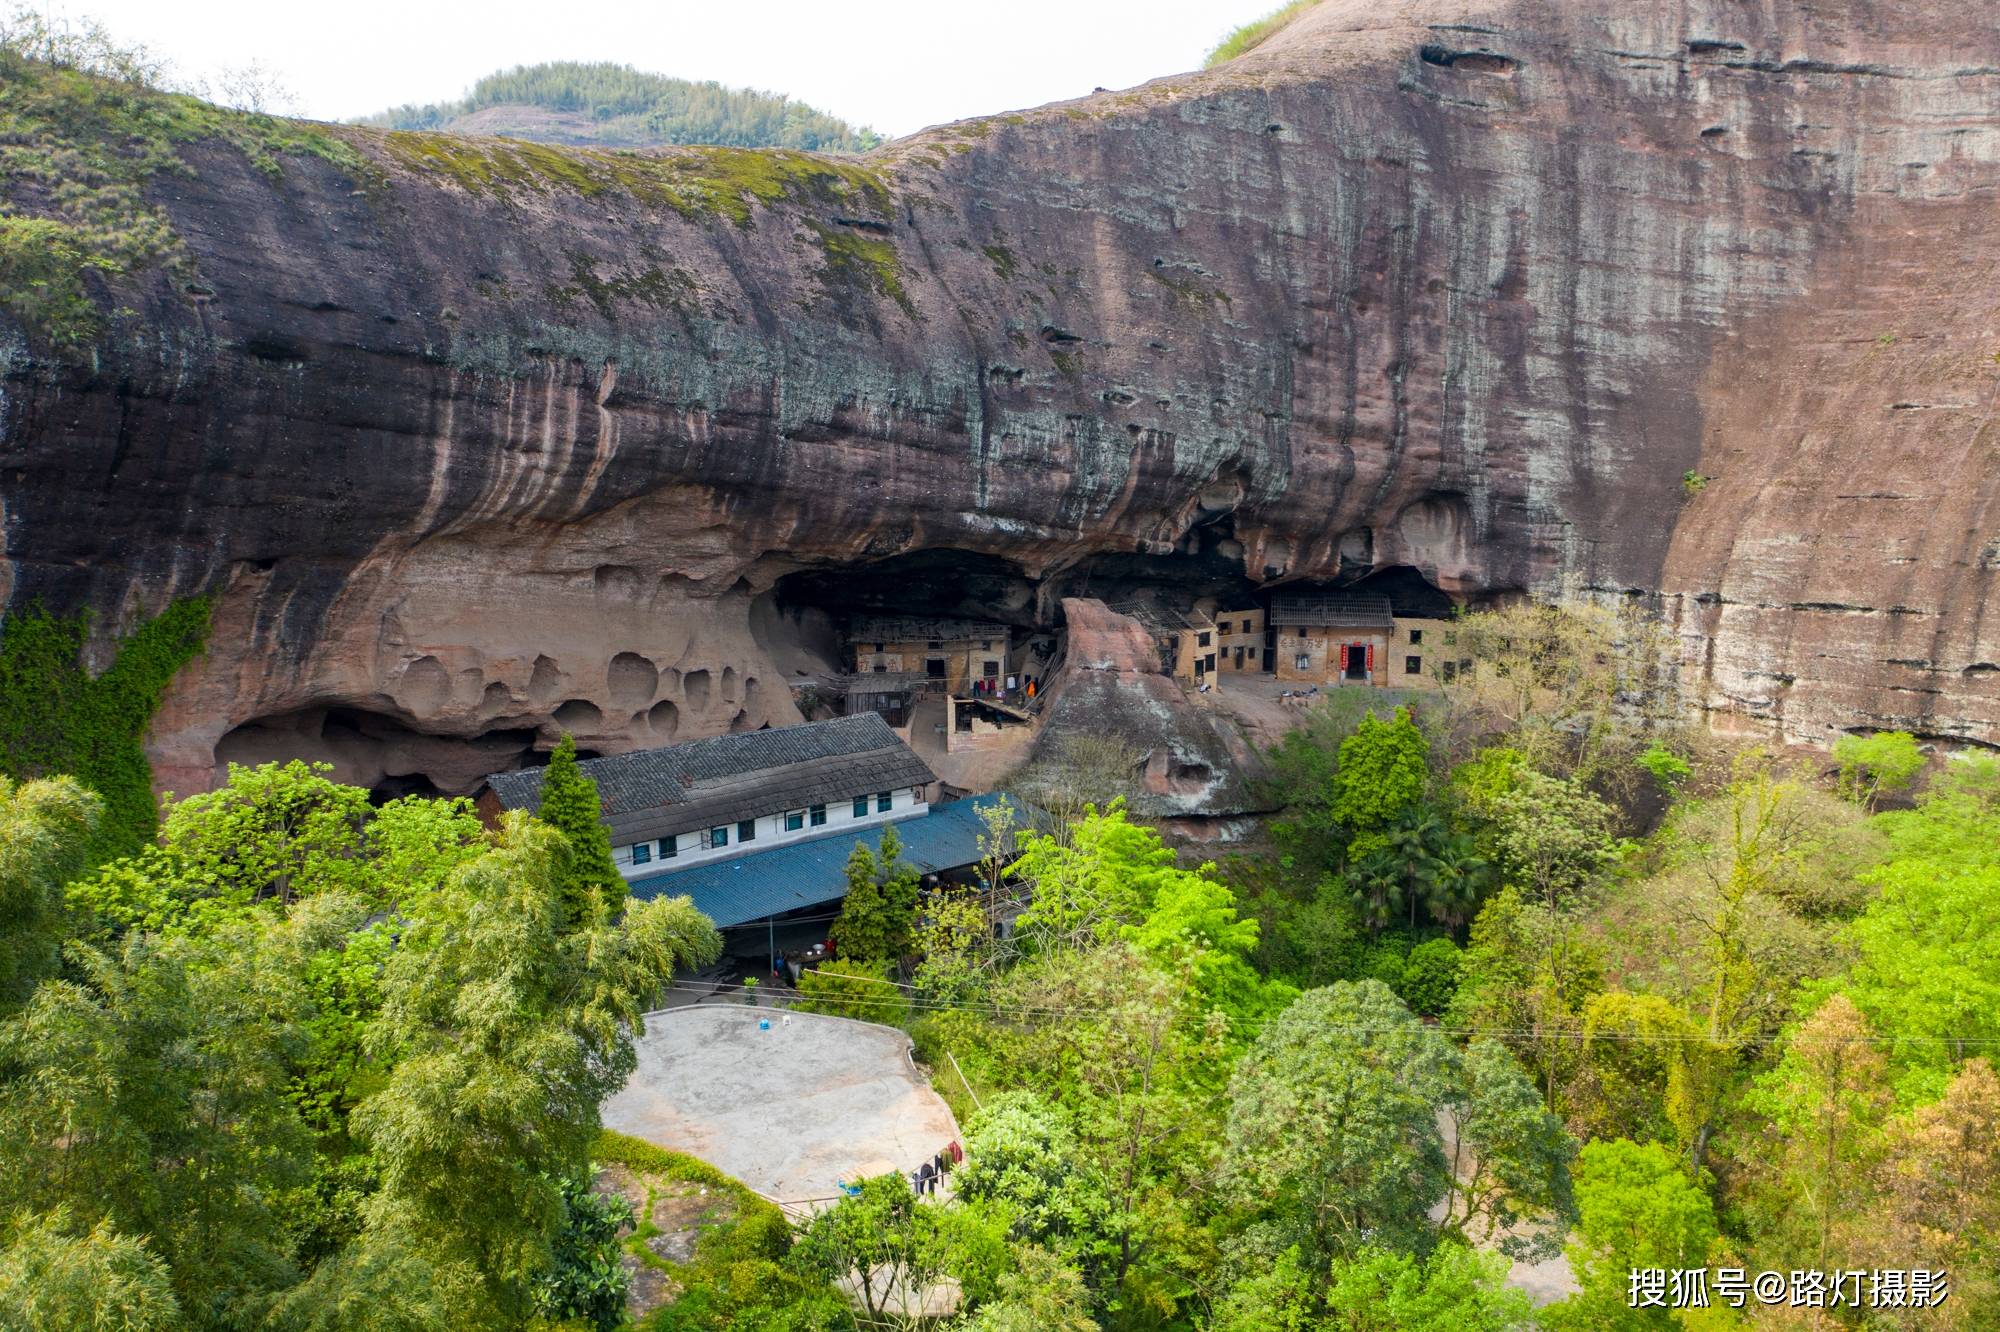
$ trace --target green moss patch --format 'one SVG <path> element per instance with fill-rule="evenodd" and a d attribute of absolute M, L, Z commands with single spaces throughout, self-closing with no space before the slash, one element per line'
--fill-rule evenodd
<path fill-rule="evenodd" d="M 1018 261 L 1012 252 L 1004 244 L 996 243 L 984 247 L 982 252 L 989 258 L 997 275 L 1004 281 L 1011 282 L 1017 274 L 1019 266 Z"/>
<path fill-rule="evenodd" d="M 714 147 L 685 149 L 664 153 L 558 147 L 511 140 L 468 138 L 428 132 L 395 131 L 378 140 L 391 160 L 410 170 L 443 178 L 472 195 L 512 202 L 527 194 L 573 193 L 587 198 L 617 192 L 650 204 L 666 206 L 693 220 L 726 220 L 747 227 L 756 208 L 792 203 L 840 207 L 885 219 L 893 215 L 890 189 L 876 172 L 858 165 L 793 150 Z"/>
<path fill-rule="evenodd" d="M 918 315 L 903 282 L 900 261 L 893 244 L 885 239 L 860 235 L 847 229 L 808 219 L 806 226 L 825 258 L 818 276 L 821 288 L 832 295 L 842 288 L 857 289 L 893 300 L 914 320 Z"/>
<path fill-rule="evenodd" d="M 571 283 L 549 285 L 548 296 L 559 305 L 570 306 L 585 299 L 607 320 L 616 321 L 618 304 L 628 302 L 645 305 L 657 310 L 672 310 L 691 317 L 698 309 L 696 283 L 685 270 L 658 262 L 657 254 L 646 256 L 657 260 L 643 267 L 600 277 L 598 260 L 581 252 L 571 252 L 566 256 L 571 267 Z"/>
<path fill-rule="evenodd" d="M 1146 269 L 1144 275 L 1167 289 L 1172 305 L 1192 309 L 1212 309 L 1218 301 L 1226 305 L 1232 305 L 1230 296 L 1219 287 L 1192 275 L 1172 274 L 1156 269 Z"/>

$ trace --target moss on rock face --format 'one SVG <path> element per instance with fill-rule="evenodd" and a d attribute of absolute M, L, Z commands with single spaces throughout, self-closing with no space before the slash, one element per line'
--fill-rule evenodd
<path fill-rule="evenodd" d="M 511 202 L 525 191 L 542 194 L 566 192 L 590 198 L 617 191 L 645 203 L 663 205 L 694 221 L 726 220 L 747 228 L 756 206 L 773 207 L 788 203 L 839 206 L 883 219 L 894 215 L 890 190 L 879 174 L 865 167 L 792 150 L 715 147 L 656 152 L 563 148 L 514 140 L 469 138 L 429 132 L 393 131 L 378 140 L 392 161 L 415 172 L 441 177 L 476 196 Z"/>
<path fill-rule="evenodd" d="M 56 346 L 72 346 L 94 338 L 102 324 L 84 275 L 95 271 L 108 277 L 164 262 L 184 280 L 192 280 L 193 266 L 164 213 L 145 198 L 144 185 L 156 175 L 190 171 L 178 149 L 197 140 L 217 140 L 236 148 L 266 175 L 281 177 L 286 156 L 314 156 L 358 172 L 366 163 L 345 141 L 319 127 L 269 116 L 230 111 L 184 95 L 164 93 L 0 52 L 0 233 L 0 295 L 13 315 Z"/>
<path fill-rule="evenodd" d="M 858 288 L 893 300 L 914 320 L 917 312 L 904 284 L 900 260 L 893 244 L 889 240 L 862 236 L 839 227 L 809 220 L 806 225 L 826 259 L 818 275 L 822 288 L 831 294 L 840 287 Z"/>
<path fill-rule="evenodd" d="M 1156 269 L 1144 270 L 1144 275 L 1164 287 L 1170 295 L 1170 300 L 1175 306 L 1195 310 L 1212 309 L 1219 300 L 1225 305 L 1233 305 L 1230 296 L 1218 286 L 1191 275 L 1166 273 Z"/>
<path fill-rule="evenodd" d="M 550 284 L 545 291 L 551 300 L 565 308 L 584 298 L 608 321 L 616 322 L 618 302 L 636 302 L 658 310 L 672 310 L 686 318 L 698 313 L 697 285 L 692 277 L 680 267 L 656 262 L 664 257 L 650 247 L 641 247 L 654 262 L 647 266 L 605 276 L 598 274 L 598 260 L 583 252 L 567 253 L 572 279 L 569 284 Z"/>

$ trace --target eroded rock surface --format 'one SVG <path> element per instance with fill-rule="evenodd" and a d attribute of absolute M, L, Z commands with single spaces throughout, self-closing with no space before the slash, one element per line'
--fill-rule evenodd
<path fill-rule="evenodd" d="M 177 682 L 152 738 L 163 785 L 200 787 L 234 731 L 368 720 L 460 746 L 421 761 L 450 774 L 567 728 L 599 751 L 789 719 L 802 632 L 772 604 L 777 579 L 799 569 L 941 549 L 1002 558 L 1035 583 L 1103 556 L 1226 558 L 1254 583 L 1410 566 L 1453 593 L 1639 597 L 1678 624 L 1702 701 L 1803 741 L 1874 725 L 2000 743 L 2000 517 L 1992 408 L 2000 371 L 1989 219 L 2000 178 L 2000 32 L 1981 0 L 1667 0 L 1328 0 L 1264 47 L 1221 69 L 913 135 L 836 171 L 798 156 L 687 152 L 641 169 L 609 157 L 347 130 L 369 171 L 289 158 L 275 181 L 223 144 L 185 146 L 191 170 L 151 186 L 199 270 L 198 292 L 151 272 L 103 294 L 139 312 L 81 362 L 11 344 L 4 371 L 4 596 L 98 610 L 105 631 L 180 594 L 221 593 L 212 652 Z"/>
<path fill-rule="evenodd" d="M 1099 737 L 1124 744 L 1133 760 L 1131 809 L 1147 818 L 1215 817 L 1263 810 L 1254 792 L 1256 779 L 1266 774 L 1257 754 L 1224 718 L 1193 706 L 1180 684 L 1162 672 L 1152 633 L 1138 620 L 1113 611 L 1095 599 L 1068 598 L 1060 606 L 1068 627 L 1067 658 L 1052 679 L 1040 741 L 1059 762 L 1063 745 L 1076 736 Z"/>

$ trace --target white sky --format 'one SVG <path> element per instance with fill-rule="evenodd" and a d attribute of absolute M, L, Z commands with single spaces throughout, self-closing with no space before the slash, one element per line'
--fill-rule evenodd
<path fill-rule="evenodd" d="M 279 0 L 27 0 L 34 9 L 100 20 L 122 39 L 143 42 L 184 76 L 212 79 L 220 68 L 261 64 L 293 94 L 297 114 L 339 120 L 403 104 L 455 99 L 479 76 L 507 67 L 550 60 L 610 60 L 665 74 L 780 92 L 893 136 L 950 120 L 1030 106 L 1192 69 L 1227 30 L 1276 8 L 1280 0 L 747 0 L 696 0 L 597 0 L 572 6 L 539 0 L 342 0 L 335 4 Z"/>

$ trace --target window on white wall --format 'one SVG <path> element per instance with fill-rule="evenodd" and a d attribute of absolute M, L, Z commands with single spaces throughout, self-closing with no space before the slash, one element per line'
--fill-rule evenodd
<path fill-rule="evenodd" d="M 755 840 L 757 835 L 757 828 L 756 819 L 738 821 L 737 828 L 737 841 L 744 842 Z"/>
<path fill-rule="evenodd" d="M 884 791 L 876 794 L 876 812 L 881 813 L 892 812 L 893 796 L 891 792 Z"/>
<path fill-rule="evenodd" d="M 725 848 L 729 842 L 729 831 L 726 826 L 709 829 L 706 835 L 706 845 L 711 849 Z"/>
<path fill-rule="evenodd" d="M 662 858 L 675 858 L 678 853 L 678 835 L 671 835 L 658 840 L 659 851 Z"/>
<path fill-rule="evenodd" d="M 652 847 L 646 843 L 634 844 L 630 849 L 630 860 L 635 866 L 649 863 L 652 858 Z"/>
<path fill-rule="evenodd" d="M 825 825 L 828 819 L 827 810 L 825 804 L 816 804 L 809 807 L 808 812 L 810 825 L 816 827 Z"/>
<path fill-rule="evenodd" d="M 798 831 L 804 829 L 806 813 L 804 810 L 792 810 L 786 812 L 784 816 L 784 827 L 786 831 Z"/>
<path fill-rule="evenodd" d="M 860 796 L 853 799 L 852 804 L 852 817 L 861 818 L 867 816 L 869 812 L 869 800 L 867 796 Z"/>

